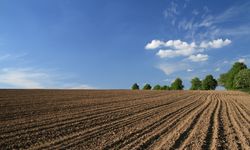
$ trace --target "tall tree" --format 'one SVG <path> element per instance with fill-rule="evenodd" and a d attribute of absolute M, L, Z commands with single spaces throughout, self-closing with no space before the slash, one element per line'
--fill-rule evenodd
<path fill-rule="evenodd" d="M 219 82 L 219 84 L 224 86 L 227 89 L 234 89 L 237 87 L 234 87 L 234 81 L 235 77 L 241 70 L 246 69 L 247 69 L 247 67 L 244 63 L 240 62 L 236 62 L 228 72 L 220 75 Z"/>
<path fill-rule="evenodd" d="M 205 90 L 215 90 L 218 84 L 216 79 L 213 79 L 215 78 L 211 75 L 207 75 L 203 81 L 202 82 L 202 89 Z"/>
<path fill-rule="evenodd" d="M 202 84 L 201 80 L 197 77 L 196 77 L 192 79 L 191 82 L 192 86 L 191 86 L 190 90 L 201 90 L 202 88 Z"/>
<path fill-rule="evenodd" d="M 139 90 L 140 88 L 138 84 L 136 83 L 134 83 L 131 88 L 133 90 Z"/>
<path fill-rule="evenodd" d="M 151 90 L 151 88 L 152 88 L 150 84 L 145 84 L 143 88 L 143 90 Z"/>
<path fill-rule="evenodd" d="M 234 87 L 237 89 L 245 89 L 250 88 L 250 69 L 245 69 L 243 70 L 242 70 L 235 76 L 234 81 Z"/>
<path fill-rule="evenodd" d="M 154 86 L 153 90 L 161 90 L 161 86 L 158 84 Z"/>
<path fill-rule="evenodd" d="M 184 86 L 182 83 L 182 80 L 179 78 L 177 78 L 171 85 L 171 89 L 174 90 L 183 90 Z"/>

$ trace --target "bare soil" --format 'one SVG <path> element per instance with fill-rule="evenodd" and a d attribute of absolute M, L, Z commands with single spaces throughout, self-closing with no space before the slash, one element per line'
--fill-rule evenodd
<path fill-rule="evenodd" d="M 230 91 L 140 91 L 118 90 L 0 90 L 0 149 L 84 149 L 88 150 L 93 149 L 104 149 L 106 150 L 115 149 L 181 149 L 250 149 L 250 95 L 242 92 Z"/>

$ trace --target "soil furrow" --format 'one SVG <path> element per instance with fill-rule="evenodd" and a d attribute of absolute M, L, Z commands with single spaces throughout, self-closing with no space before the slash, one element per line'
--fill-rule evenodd
<path fill-rule="evenodd" d="M 180 134 L 179 138 L 175 141 L 174 145 L 169 148 L 172 149 L 179 149 L 182 145 L 184 142 L 184 141 L 188 139 L 188 136 L 190 136 L 191 132 L 195 127 L 200 120 L 204 113 L 206 109 L 209 109 L 209 106 L 212 103 L 208 103 L 210 104 L 202 109 L 195 117 L 192 121 L 188 128 L 186 128 L 186 130 Z"/>
<path fill-rule="evenodd" d="M 220 104 L 218 115 L 218 130 L 217 132 L 218 136 L 217 134 L 218 139 L 217 148 L 219 150 L 223 150 L 228 149 L 227 144 L 227 140 L 225 134 L 223 121 L 224 121 L 222 117 L 222 110 L 223 104 L 221 101 Z"/>
<path fill-rule="evenodd" d="M 99 124 L 102 125 L 101 128 L 105 128 L 106 129 L 103 131 L 107 132 L 105 131 L 107 128 L 113 128 L 113 126 L 118 127 L 117 123 L 121 125 L 121 127 L 123 122 L 121 122 L 121 119 L 127 121 L 127 118 L 125 117 L 130 117 L 130 118 L 134 116 L 132 116 L 130 114 L 126 115 L 124 118 L 120 118 L 112 121 L 115 122 L 112 126 L 110 126 L 110 122 L 107 122 L 107 125 L 103 124 Z M 82 137 L 78 137 L 79 135 L 78 136 L 78 132 L 75 136 L 73 133 L 74 136 L 70 138 L 69 137 L 65 137 L 69 140 L 70 139 L 76 140 L 73 138 L 77 137 L 79 138 L 82 139 Z M 134 113 L 137 114 L 143 113 L 142 114 L 146 112 L 146 110 L 145 110 L 141 110 L 141 111 Z M 149 111 L 155 109 L 157 112 L 157 108 L 159 107 L 152 107 L 152 108 L 147 111 Z M 60 142 L 55 142 L 59 144 L 62 142 L 64 142 L 60 140 Z M 98 133 L 95 129 L 94 132 L 94 133 Z M 84 136 L 88 136 L 87 135 L 85 132 Z M 131 118 L 130 121 L 133 121 Z M 136 119 L 135 120 L 136 122 Z"/>
<path fill-rule="evenodd" d="M 119 126 L 115 124 L 115 126 L 114 125 L 111 126 L 110 125 L 108 125 L 109 126 L 109 129 L 111 127 L 112 130 L 114 130 L 114 127 L 116 128 L 119 128 Z M 139 121 L 136 117 L 135 121 L 133 123 L 135 123 Z M 73 146 L 73 144 L 68 145 L 68 147 Z M 131 123 L 128 123 L 127 125 L 130 125 Z M 83 139 L 81 138 L 81 141 L 78 142 L 81 142 Z M 159 110 L 156 109 L 156 111 L 158 111 L 159 112 Z M 120 127 L 124 127 L 122 126 L 122 123 Z M 95 135 L 92 135 L 93 138 Z M 77 145 L 77 144 L 74 144 L 74 145 Z M 125 124 L 124 126 L 126 126 Z M 106 133 L 105 131 L 104 133 Z M 152 113 L 155 114 L 155 113 Z M 142 119 L 143 119 L 143 116 Z M 114 127 L 113 126 L 114 126 Z"/>
<path fill-rule="evenodd" d="M 106 150 L 119 149 L 125 150 L 142 149 L 218 149 L 250 149 L 250 95 L 242 92 L 234 91 L 147 91 L 136 90 L 134 91 L 126 90 L 0 90 L 0 149 L 80 149 L 97 150 L 102 149 Z"/>
<path fill-rule="evenodd" d="M 204 143 L 201 148 L 204 150 L 209 150 L 211 148 L 212 144 L 213 137 L 214 131 L 214 124 L 216 112 L 218 108 L 219 102 L 218 104 L 218 100 L 216 100 L 216 106 L 213 111 L 210 117 L 209 125 L 206 136 L 204 142 Z"/>

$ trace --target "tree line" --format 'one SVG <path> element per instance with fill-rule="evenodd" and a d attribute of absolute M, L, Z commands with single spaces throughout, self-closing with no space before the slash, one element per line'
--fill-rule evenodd
<path fill-rule="evenodd" d="M 204 80 L 201 81 L 198 77 L 193 78 L 191 81 L 192 86 L 191 86 L 190 90 L 214 90 L 217 86 L 218 84 L 216 79 L 211 75 L 207 75 Z M 149 84 L 145 84 L 142 88 L 142 90 L 183 90 L 184 87 L 183 82 L 180 78 L 177 78 L 171 85 L 171 86 L 166 85 L 162 86 L 158 84 L 153 87 Z M 136 83 L 132 85 L 131 89 L 134 90 L 139 90 L 140 88 L 140 86 Z"/>
<path fill-rule="evenodd" d="M 223 86 L 228 90 L 241 89 L 250 89 L 250 71 L 245 64 L 237 61 L 227 73 L 222 73 L 217 81 L 211 74 L 206 76 L 202 81 L 198 77 L 194 77 L 191 81 L 190 80 L 191 84 L 190 90 L 215 90 L 218 85 Z M 145 84 L 142 88 L 142 90 L 183 90 L 184 86 L 182 81 L 181 78 L 177 78 L 170 86 L 166 85 L 162 86 L 158 84 L 153 87 L 149 84 Z M 139 90 L 140 86 L 136 83 L 132 85 L 131 89 L 134 90 Z"/>

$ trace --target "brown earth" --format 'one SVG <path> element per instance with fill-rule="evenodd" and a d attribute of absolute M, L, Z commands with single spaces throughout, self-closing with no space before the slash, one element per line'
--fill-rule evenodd
<path fill-rule="evenodd" d="M 112 149 L 212 149 L 250 149 L 250 95 L 245 93 L 233 91 L 140 91 L 118 90 L 108 90 L 104 91 L 98 90 L 0 90 L 0 149 L 103 149 L 107 150 Z"/>

